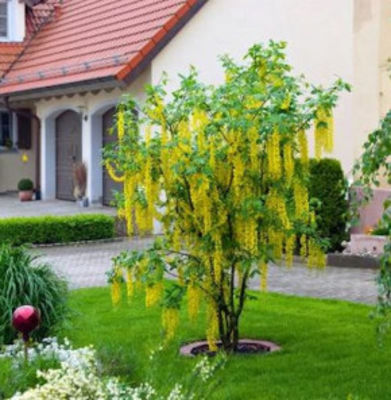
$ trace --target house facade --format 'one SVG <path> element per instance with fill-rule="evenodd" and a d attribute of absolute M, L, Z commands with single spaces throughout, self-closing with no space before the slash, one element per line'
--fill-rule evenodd
<path fill-rule="evenodd" d="M 252 44 L 270 40 L 284 40 L 288 42 L 288 57 L 297 74 L 304 73 L 310 82 L 328 85 L 338 76 L 353 85 L 353 93 L 343 95 L 335 113 L 336 129 L 336 146 L 332 156 L 340 159 L 348 175 L 368 133 L 377 126 L 380 118 L 391 106 L 391 86 L 387 69 L 391 37 L 391 0 L 240 0 L 105 0 L 0 0 L 0 192 L 15 190 L 19 179 L 29 177 L 42 192 L 42 199 L 73 200 L 72 166 L 77 161 L 85 161 L 88 171 L 87 196 L 92 203 L 110 203 L 114 187 L 101 166 L 103 145 L 114 138 L 107 133 L 113 122 L 115 108 L 124 94 L 130 94 L 143 102 L 145 85 L 158 83 L 164 71 L 170 76 L 170 87 L 174 88 L 178 82 L 177 74 L 187 71 L 190 64 L 197 67 L 203 80 L 208 83 L 220 83 L 224 78 L 217 56 L 227 53 L 239 59 Z"/>

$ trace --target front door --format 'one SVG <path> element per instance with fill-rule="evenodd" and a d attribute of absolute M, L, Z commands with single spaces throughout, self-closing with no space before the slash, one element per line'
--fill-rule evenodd
<path fill-rule="evenodd" d="M 56 195 L 57 199 L 70 201 L 75 200 L 74 195 L 74 189 L 73 170 L 74 164 L 82 161 L 82 146 L 81 129 L 82 123 L 80 114 L 69 110 L 60 115 L 56 121 Z"/>
<path fill-rule="evenodd" d="M 110 144 L 115 143 L 118 139 L 117 133 L 115 127 L 115 115 L 116 111 L 115 108 L 112 108 L 103 115 L 103 146 Z M 106 168 L 103 168 L 103 204 L 108 206 L 112 205 L 115 198 L 114 192 L 122 192 L 123 189 L 123 185 L 112 180 L 107 172 Z M 114 126 L 114 130 L 111 135 L 110 133 Z"/>

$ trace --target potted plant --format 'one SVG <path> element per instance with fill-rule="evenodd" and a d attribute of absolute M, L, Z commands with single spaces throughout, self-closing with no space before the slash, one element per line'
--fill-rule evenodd
<path fill-rule="evenodd" d="M 33 197 L 33 186 L 34 188 L 33 182 L 29 179 L 21 179 L 18 184 L 19 196 L 20 201 L 31 201 Z"/>
<path fill-rule="evenodd" d="M 81 162 L 75 164 L 73 168 L 74 188 L 74 197 L 81 207 L 88 207 L 88 198 L 84 195 L 86 194 L 87 176 L 87 169 L 85 164 Z"/>

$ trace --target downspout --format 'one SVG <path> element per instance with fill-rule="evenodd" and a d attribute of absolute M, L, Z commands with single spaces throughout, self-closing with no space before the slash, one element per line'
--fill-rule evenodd
<path fill-rule="evenodd" d="M 41 154 L 41 121 L 39 117 L 31 111 L 27 112 L 21 111 L 10 106 L 8 96 L 4 98 L 5 108 L 10 112 L 30 119 L 31 120 L 36 122 L 36 139 L 35 144 L 36 148 L 35 171 L 35 183 L 36 187 L 35 188 L 36 200 L 41 200 L 41 160 L 40 162 Z"/>

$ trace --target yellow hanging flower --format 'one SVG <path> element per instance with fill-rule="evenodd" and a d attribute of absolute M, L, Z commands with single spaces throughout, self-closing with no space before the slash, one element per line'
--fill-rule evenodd
<path fill-rule="evenodd" d="M 327 116 L 327 121 L 326 119 L 327 125 L 327 133 L 325 141 L 325 151 L 326 153 L 330 153 L 333 151 L 334 147 L 334 120 L 331 111 L 329 111 L 330 115 Z"/>
<path fill-rule="evenodd" d="M 172 238 L 172 246 L 174 251 L 179 252 L 181 249 L 181 231 L 179 227 L 180 226 L 175 226 L 173 231 Z"/>
<path fill-rule="evenodd" d="M 304 167 L 308 167 L 309 163 L 309 159 L 308 142 L 306 134 L 303 128 L 298 134 L 298 144 L 300 155 L 301 162 Z"/>
<path fill-rule="evenodd" d="M 183 267 L 181 266 L 180 266 L 177 268 L 178 278 L 178 283 L 182 286 L 186 285 L 185 284 L 184 273 Z"/>
<path fill-rule="evenodd" d="M 215 248 L 213 255 L 214 276 L 214 278 L 216 282 L 220 282 L 222 272 L 223 268 L 223 255 L 221 242 L 221 238 L 216 234 L 214 234 Z"/>
<path fill-rule="evenodd" d="M 176 308 L 167 308 L 163 310 L 162 319 L 162 325 L 165 332 L 165 342 L 167 343 L 171 341 L 175 336 L 175 334 L 179 325 L 179 310 Z"/>
<path fill-rule="evenodd" d="M 260 290 L 264 292 L 268 291 L 267 290 L 268 278 L 268 264 L 264 261 L 263 260 L 259 263 L 260 279 Z"/>
<path fill-rule="evenodd" d="M 194 322 L 197 318 L 199 313 L 200 304 L 200 300 L 201 296 L 200 289 L 195 283 L 193 280 L 188 287 L 187 290 L 188 309 L 188 313 L 190 320 Z"/>
<path fill-rule="evenodd" d="M 257 128 L 253 127 L 249 130 L 250 148 L 250 163 L 251 167 L 250 167 L 253 172 L 255 172 L 259 169 L 258 146 L 257 141 L 258 135 Z"/>
<path fill-rule="evenodd" d="M 333 151 L 334 122 L 331 110 L 327 110 L 321 106 L 316 112 L 315 127 L 315 155 L 317 159 L 321 158 L 323 151 L 327 152 L 329 153 Z"/>
<path fill-rule="evenodd" d="M 146 307 L 149 308 L 154 306 L 159 302 L 161 298 L 163 293 L 164 287 L 162 282 L 159 282 L 152 285 L 148 285 L 146 288 L 146 300 L 145 298 L 146 303 Z"/>
<path fill-rule="evenodd" d="M 118 306 L 121 300 L 121 289 L 120 284 L 118 281 L 114 281 L 111 285 L 111 293 L 112 303 L 114 307 Z"/>
<path fill-rule="evenodd" d="M 108 162 L 106 162 L 105 165 L 107 171 L 111 179 L 116 182 L 120 183 L 124 182 L 125 178 L 124 176 L 118 176 L 115 171 L 112 165 Z"/>
<path fill-rule="evenodd" d="M 120 267 L 119 266 L 115 266 L 112 280 L 111 285 L 111 294 L 112 302 L 113 306 L 118 306 L 121 300 L 121 283 L 122 271 Z"/>
<path fill-rule="evenodd" d="M 288 110 L 290 108 L 291 102 L 291 98 L 290 94 L 287 94 L 282 103 L 280 107 L 282 111 L 283 110 Z"/>
<path fill-rule="evenodd" d="M 280 143 L 280 136 L 277 130 L 272 134 L 267 141 L 266 148 L 268 164 L 268 169 L 269 175 L 271 179 L 279 179 L 281 176 L 281 166 Z"/>
<path fill-rule="evenodd" d="M 122 142 L 125 134 L 125 122 L 124 111 L 121 109 L 120 109 L 117 114 L 117 132 L 119 140 L 119 142 Z"/>
<path fill-rule="evenodd" d="M 309 213 L 309 199 L 308 190 L 304 183 L 295 178 L 293 186 L 294 195 L 295 213 L 295 217 L 299 220 L 304 221 L 308 221 Z"/>
<path fill-rule="evenodd" d="M 287 181 L 289 185 L 291 183 L 294 172 L 294 161 L 293 157 L 292 144 L 287 142 L 284 146 L 283 157 L 284 155 L 284 168 Z"/>
<path fill-rule="evenodd" d="M 212 303 L 208 303 L 207 316 L 207 322 L 208 326 L 207 331 L 207 339 L 209 347 L 209 351 L 213 352 L 217 352 L 218 348 L 217 343 L 218 334 L 219 330 L 218 321 L 217 311 L 215 305 Z"/>

